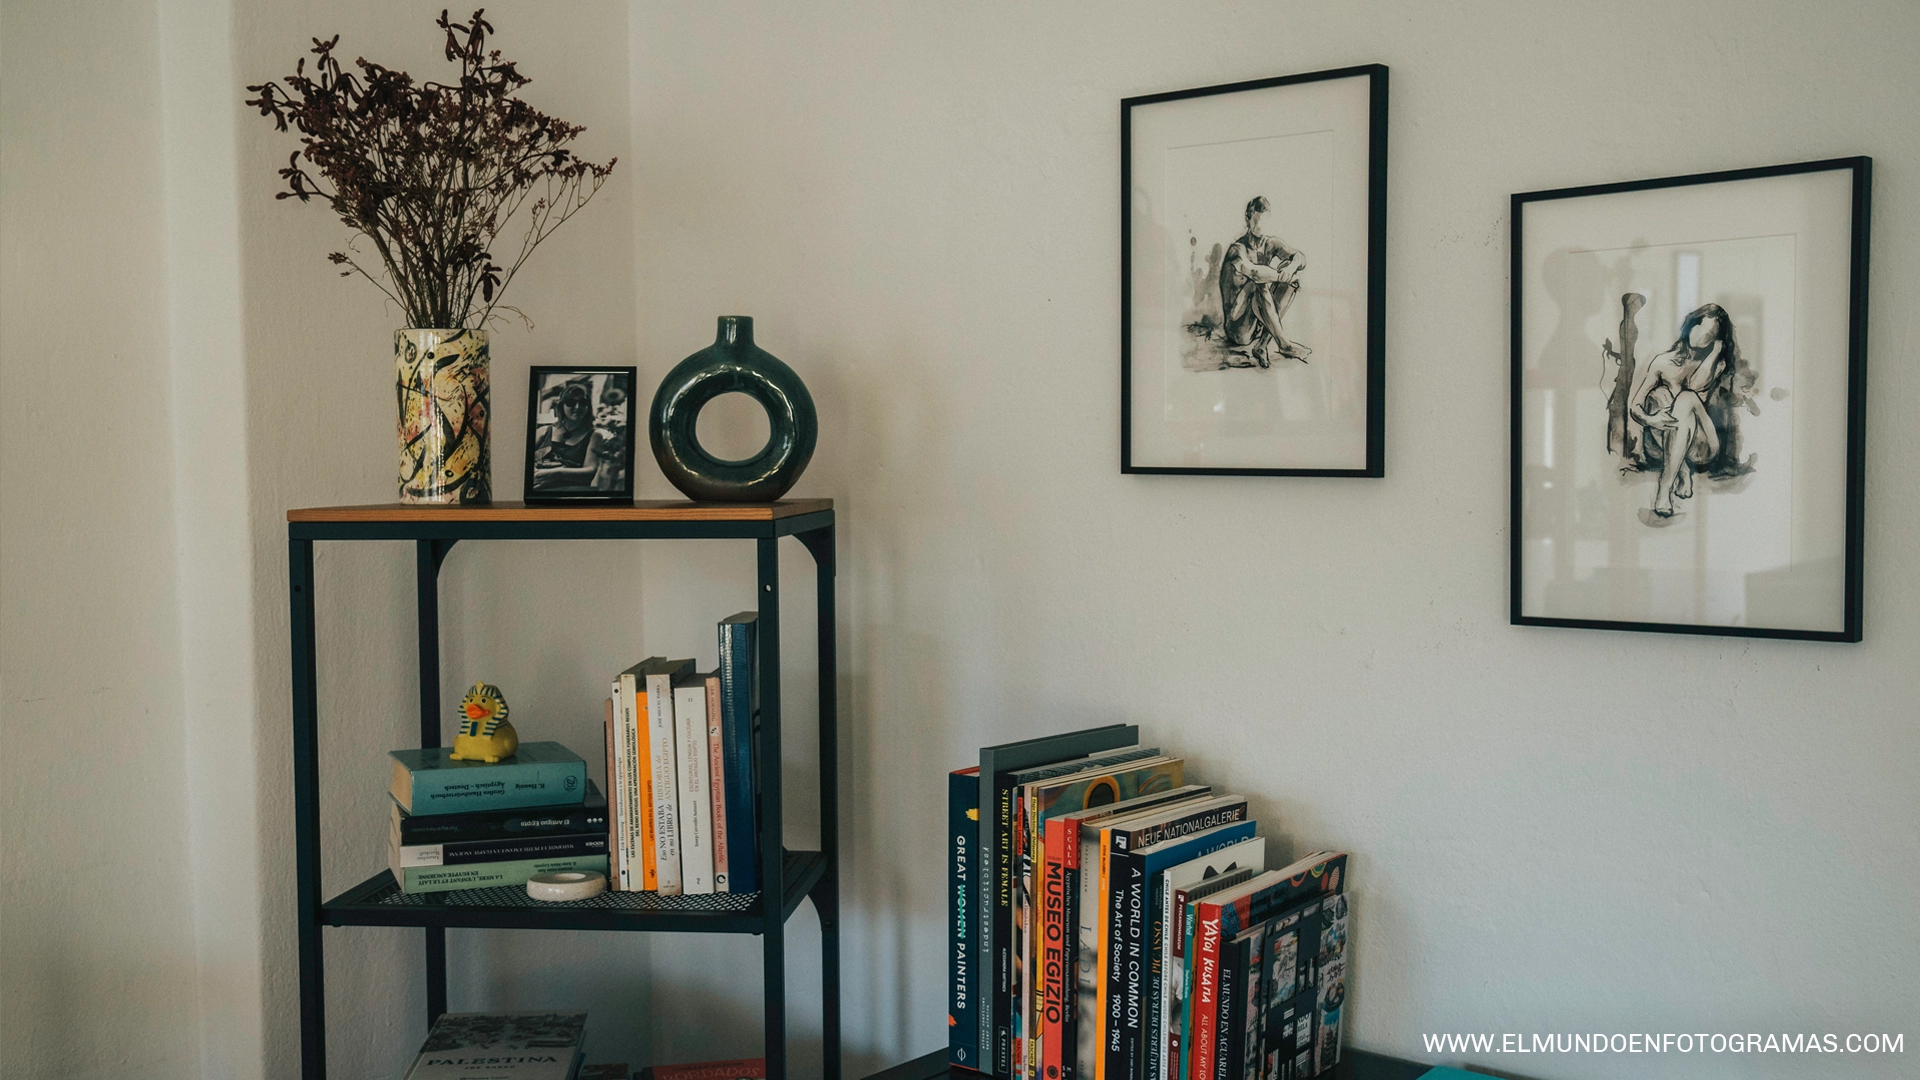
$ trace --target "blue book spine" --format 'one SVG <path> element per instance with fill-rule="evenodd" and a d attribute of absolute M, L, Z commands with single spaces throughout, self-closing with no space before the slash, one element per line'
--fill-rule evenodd
<path fill-rule="evenodd" d="M 756 613 L 746 611 L 719 623 L 719 641 L 722 735 L 729 857 L 729 893 L 751 893 L 760 891 L 760 854 L 754 773 L 754 721 L 757 714 L 754 672 Z"/>
<path fill-rule="evenodd" d="M 980 940 L 977 925 L 979 875 L 978 824 L 978 769 L 966 769 L 949 774 L 949 844 L 950 967 L 949 1064 L 977 1070 L 983 1058 L 979 1037 Z"/>

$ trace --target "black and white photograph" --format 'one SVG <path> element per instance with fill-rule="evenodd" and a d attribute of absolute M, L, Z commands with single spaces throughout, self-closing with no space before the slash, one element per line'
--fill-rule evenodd
<path fill-rule="evenodd" d="M 1851 159 L 1517 195 L 1513 199 L 1513 622 L 1856 641 L 1860 636 L 1860 526 L 1868 159 Z"/>
<path fill-rule="evenodd" d="M 633 493 L 635 367 L 564 367 L 550 366 L 531 369 L 524 499 L 529 502 L 590 501 L 632 501 Z"/>
<path fill-rule="evenodd" d="M 1123 102 L 1123 472 L 1383 476 L 1384 238 L 1386 68 L 1374 65 L 1131 98 Z"/>

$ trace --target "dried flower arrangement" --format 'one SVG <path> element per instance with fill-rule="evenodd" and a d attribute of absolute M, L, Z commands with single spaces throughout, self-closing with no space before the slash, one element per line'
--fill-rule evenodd
<path fill-rule="evenodd" d="M 358 58 L 359 76 L 343 69 L 334 53 L 340 37 L 314 41 L 315 77 L 307 76 L 303 57 L 292 76 L 246 88 L 258 96 L 245 102 L 274 119 L 278 130 L 298 129 L 303 145 L 278 174 L 288 184 L 277 199 L 322 200 L 378 251 L 390 288 L 346 252 L 331 252 L 329 260 L 369 279 L 402 309 L 410 327 L 481 328 L 495 316 L 502 295 L 532 251 L 596 194 L 618 159 L 600 165 L 575 157 L 567 147 L 585 129 L 539 112 L 515 95 L 531 81 L 485 42 L 493 30 L 480 9 L 465 23 L 451 22 L 445 10 L 435 23 L 446 34 L 445 57 L 461 67 L 457 83 L 415 82 L 409 74 Z M 496 260 L 492 248 L 525 207 L 527 229 L 512 257 Z"/>

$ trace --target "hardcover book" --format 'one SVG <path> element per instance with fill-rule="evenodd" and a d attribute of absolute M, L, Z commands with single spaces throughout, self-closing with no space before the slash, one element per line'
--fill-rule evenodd
<path fill-rule="evenodd" d="M 451 866 L 511 860 L 609 854 L 607 835 L 603 832 L 437 844 L 401 845 L 396 837 L 390 837 L 391 856 L 403 868 L 430 866 Z"/>
<path fill-rule="evenodd" d="M 714 892 L 719 893 L 731 892 L 731 853 L 725 785 L 725 757 L 723 747 L 719 676 L 715 673 L 702 676 L 705 683 L 708 797 L 710 801 L 710 825 L 712 836 Z"/>
<path fill-rule="evenodd" d="M 552 1012 L 548 1013 L 497 1013 L 443 1014 L 434 1025 L 426 1041 L 406 1075 L 408 1080 L 570 1080 L 579 1066 L 586 1018 L 585 1012 Z"/>
<path fill-rule="evenodd" d="M 974 928 L 977 908 L 974 902 L 979 863 L 977 766 L 949 773 L 948 812 L 949 851 L 948 870 L 949 934 L 949 1063 L 971 1069 L 978 1065 L 978 1018 L 980 982 L 980 965 Z"/>
<path fill-rule="evenodd" d="M 690 673 L 673 679 L 673 722 L 676 763 L 676 789 L 681 859 L 681 890 L 683 895 L 703 895 L 715 892 L 710 780 L 708 770 L 706 676 Z"/>
<path fill-rule="evenodd" d="M 475 760 L 452 761 L 450 748 L 390 750 L 393 761 L 391 792 L 396 803 L 411 814 L 438 814 L 582 803 L 587 779 L 585 760 L 556 742 L 522 742 L 513 757 L 491 764 Z"/>
<path fill-rule="evenodd" d="M 607 830 L 608 802 L 598 785 L 588 779 L 583 801 L 577 806 L 556 806 L 424 815 L 410 814 L 397 804 L 392 805 L 390 831 L 397 833 L 403 846 L 526 838 Z"/>
<path fill-rule="evenodd" d="M 682 891 L 682 849 L 684 841 L 679 813 L 677 748 L 675 734 L 673 682 L 679 677 L 692 672 L 692 659 L 649 661 L 642 672 L 647 710 L 643 718 L 647 728 L 646 744 L 652 761 L 638 763 L 637 767 L 650 769 L 653 800 L 653 828 L 656 878 L 656 890 L 662 895 L 680 895 Z"/>
<path fill-rule="evenodd" d="M 757 788 L 754 770 L 755 736 L 758 713 L 756 671 L 757 613 L 748 610 L 723 619 L 718 626 L 720 699 L 729 858 L 728 892 L 751 893 L 760 891 L 760 869 L 755 795 Z"/>
<path fill-rule="evenodd" d="M 465 889 L 523 885 L 533 876 L 572 871 L 591 871 L 605 874 L 608 869 L 607 855 L 603 853 L 596 855 L 568 856 L 446 866 L 401 867 L 389 862 L 394 878 L 402 892 L 411 894 Z"/>

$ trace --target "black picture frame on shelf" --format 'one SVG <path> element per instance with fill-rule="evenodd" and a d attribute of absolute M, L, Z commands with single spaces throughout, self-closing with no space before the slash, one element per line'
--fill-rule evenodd
<path fill-rule="evenodd" d="M 524 480 L 525 503 L 632 503 L 634 496 L 636 367 L 590 366 L 533 366 L 530 370 Z"/>
<path fill-rule="evenodd" d="M 1511 198 L 1510 621 L 1522 625 L 1854 642 L 1863 638 L 1864 428 L 1872 159 L 1851 157 L 1515 194 Z"/>
<path fill-rule="evenodd" d="M 1131 474 L 1383 477 L 1384 473 L 1385 288 L 1388 68 L 1373 64 L 1126 98 L 1121 104 L 1121 472 Z"/>

